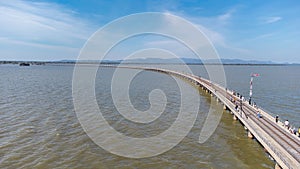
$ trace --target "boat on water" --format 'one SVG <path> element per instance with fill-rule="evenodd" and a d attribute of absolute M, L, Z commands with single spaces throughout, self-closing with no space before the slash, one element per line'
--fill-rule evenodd
<path fill-rule="evenodd" d="M 19 66 L 30 66 L 30 64 L 28 63 L 20 63 Z"/>

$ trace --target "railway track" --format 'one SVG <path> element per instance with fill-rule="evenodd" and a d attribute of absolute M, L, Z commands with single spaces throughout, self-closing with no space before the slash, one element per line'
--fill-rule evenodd
<path fill-rule="evenodd" d="M 256 113 L 255 110 L 252 109 L 248 107 L 249 106 L 244 106 L 244 110 L 246 107 L 246 111 L 251 113 L 249 117 L 251 120 L 255 121 L 258 126 L 260 127 L 275 140 L 284 148 L 288 151 L 289 151 L 292 156 L 299 162 L 300 162 L 300 145 L 299 141 L 290 134 L 285 131 L 276 124 L 274 124 L 268 119 L 264 118 L 260 118 L 256 117 Z"/>
<path fill-rule="evenodd" d="M 236 96 L 228 92 L 219 86 L 207 81 L 208 80 L 203 80 L 200 78 L 196 78 L 199 80 L 212 88 L 215 92 L 215 93 L 219 93 L 232 103 L 237 104 L 241 107 L 241 113 L 245 114 L 247 119 L 249 118 L 253 121 L 274 140 L 283 148 L 299 163 L 300 163 L 300 140 L 294 136 L 290 133 L 288 133 L 285 129 L 281 128 L 278 124 L 268 118 L 258 118 L 257 115 L 257 108 L 253 107 L 242 101 Z M 231 101 L 236 100 L 236 102 L 234 103 Z M 240 114 L 241 116 L 242 118 L 242 114 Z"/>
<path fill-rule="evenodd" d="M 289 151 L 292 156 L 299 162 L 300 162 L 300 140 L 294 136 L 290 133 L 289 133 L 284 129 L 282 128 L 276 123 L 267 118 L 258 118 L 257 115 L 257 109 L 249 105 L 239 101 L 237 101 L 241 99 L 234 95 L 229 93 L 223 89 L 206 81 L 199 79 L 200 80 L 206 84 L 212 87 L 215 91 L 220 93 L 224 96 L 229 100 L 231 101 L 230 97 L 236 99 L 239 107 L 242 107 L 242 111 L 246 116 L 246 117 L 251 119 L 251 120 L 256 122 L 257 125 L 261 128 L 275 140 L 284 148 L 288 151 Z"/>
<path fill-rule="evenodd" d="M 266 117 L 260 118 L 257 117 L 257 108 L 250 105 L 244 101 L 244 102 L 230 91 L 208 80 L 195 75 L 182 73 L 170 70 L 156 68 L 128 67 L 123 67 L 125 68 L 142 69 L 150 71 L 155 71 L 172 75 L 177 76 L 192 82 L 196 85 L 203 87 L 208 90 L 210 94 L 215 94 L 217 98 L 224 102 L 225 105 L 232 110 L 234 110 L 234 106 L 236 105 L 240 106 L 241 110 L 239 115 L 234 112 L 237 115 L 242 119 L 243 123 L 247 124 L 258 139 L 258 140 L 266 149 L 266 150 L 270 151 L 273 157 L 277 161 L 275 166 L 280 166 L 283 168 L 299 168 L 300 164 L 300 139 L 294 136 L 286 130 L 273 121 L 272 117 L 268 115 L 269 114 L 261 109 L 259 111 L 263 112 Z M 241 116 L 244 114 L 246 116 Z"/>

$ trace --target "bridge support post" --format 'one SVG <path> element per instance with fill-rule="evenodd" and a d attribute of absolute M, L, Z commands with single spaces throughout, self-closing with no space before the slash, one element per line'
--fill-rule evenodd
<path fill-rule="evenodd" d="M 237 120 L 237 116 L 235 115 L 233 115 L 233 119 L 236 120 Z"/>
<path fill-rule="evenodd" d="M 252 138 L 251 139 L 253 138 L 253 134 L 249 131 L 248 132 L 248 138 Z"/>
<path fill-rule="evenodd" d="M 274 168 L 277 169 L 283 169 L 278 165 L 280 164 L 276 163 Z"/>
<path fill-rule="evenodd" d="M 225 104 L 223 107 L 223 110 L 227 110 L 228 109 Z"/>

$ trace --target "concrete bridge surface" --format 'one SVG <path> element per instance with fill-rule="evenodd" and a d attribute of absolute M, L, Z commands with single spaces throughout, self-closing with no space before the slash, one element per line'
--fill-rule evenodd
<path fill-rule="evenodd" d="M 212 96 L 216 97 L 218 101 L 222 102 L 224 105 L 224 109 L 228 110 L 233 114 L 233 118 L 240 121 L 248 132 L 248 137 L 252 138 L 253 136 L 258 141 L 273 158 L 276 162 L 275 168 L 292 169 L 300 169 L 300 138 L 295 135 L 290 133 L 283 125 L 282 122 L 275 123 L 275 118 L 270 115 L 262 109 L 256 106 L 251 104 L 247 101 L 239 99 L 241 97 L 236 96 L 234 92 L 229 90 L 219 85 L 204 78 L 190 74 L 182 73 L 175 71 L 158 68 L 142 67 L 120 66 L 121 68 L 140 69 L 150 71 L 154 71 L 164 73 L 187 80 L 200 87 Z M 260 119 L 258 116 L 258 110 L 261 117 Z"/>

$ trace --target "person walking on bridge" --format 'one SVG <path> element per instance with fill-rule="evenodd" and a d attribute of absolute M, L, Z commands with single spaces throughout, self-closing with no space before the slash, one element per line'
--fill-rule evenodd
<path fill-rule="evenodd" d="M 279 117 L 280 116 L 276 115 L 275 120 L 276 123 L 278 123 Z"/>
<path fill-rule="evenodd" d="M 284 123 L 285 126 L 288 130 L 289 128 L 289 121 L 287 119 Z"/>
<path fill-rule="evenodd" d="M 257 116 L 258 118 L 262 118 L 262 116 L 258 110 L 257 112 Z"/>

